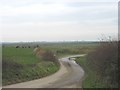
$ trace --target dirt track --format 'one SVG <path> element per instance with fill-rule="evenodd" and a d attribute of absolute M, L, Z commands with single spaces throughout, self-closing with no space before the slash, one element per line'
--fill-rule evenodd
<path fill-rule="evenodd" d="M 61 67 L 59 71 L 54 74 L 40 79 L 29 81 L 16 84 L 5 86 L 2 88 L 81 88 L 82 86 L 82 80 L 84 75 L 84 71 L 83 70 L 75 61 L 71 59 L 70 61 L 69 59 L 70 57 L 74 57 L 83 56 L 85 55 L 76 55 L 72 56 L 66 57 L 59 59 L 60 61 Z"/>

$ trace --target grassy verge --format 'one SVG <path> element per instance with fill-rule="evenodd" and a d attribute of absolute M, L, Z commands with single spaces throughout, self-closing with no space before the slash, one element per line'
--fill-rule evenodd
<path fill-rule="evenodd" d="M 104 87 L 104 84 L 100 81 L 98 76 L 94 70 L 93 70 L 89 64 L 89 63 L 86 58 L 86 56 L 82 57 L 76 58 L 76 62 L 84 69 L 85 73 L 85 77 L 83 78 L 85 78 L 83 82 L 83 88 L 100 88 Z"/>
<path fill-rule="evenodd" d="M 9 47 L 5 47 L 2 52 L 3 54 L 2 58 L 3 62 L 2 65 L 3 63 L 2 78 L 2 84 L 5 85 L 13 84 L 15 83 L 27 81 L 40 78 L 47 76 L 54 73 L 59 70 L 59 66 L 60 67 L 58 63 L 53 62 L 49 61 L 46 61 L 39 57 L 39 58 L 36 57 L 33 52 L 33 49 L 29 48 L 21 48 Z"/>

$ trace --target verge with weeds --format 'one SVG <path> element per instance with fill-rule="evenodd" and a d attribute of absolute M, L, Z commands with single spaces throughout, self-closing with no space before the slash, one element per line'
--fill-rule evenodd
<path fill-rule="evenodd" d="M 77 62 L 82 66 L 86 73 L 85 80 L 83 82 L 83 87 L 86 88 L 118 88 L 118 42 L 116 41 L 102 41 L 98 44 L 100 45 L 93 51 L 89 53 L 88 54 L 86 57 L 81 57 L 76 59 Z"/>

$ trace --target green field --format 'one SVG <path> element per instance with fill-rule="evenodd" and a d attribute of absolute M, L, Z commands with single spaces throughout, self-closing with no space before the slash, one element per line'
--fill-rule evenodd
<path fill-rule="evenodd" d="M 87 53 L 92 50 L 94 49 L 92 48 L 94 48 L 99 44 L 96 42 L 32 42 L 30 43 L 15 43 L 7 44 L 3 44 L 4 47 L 9 47 L 13 46 L 11 47 L 22 46 L 31 46 L 29 47 L 33 48 L 38 45 L 40 47 L 46 50 L 49 50 L 54 52 L 59 55 L 68 54 L 80 54 Z"/>
<path fill-rule="evenodd" d="M 13 84 L 14 83 L 26 81 L 35 79 L 43 77 L 51 74 L 57 72 L 59 68 L 59 64 L 57 63 L 52 62 L 50 61 L 46 61 L 39 57 L 39 58 L 34 55 L 33 50 L 34 49 L 26 48 L 22 48 L 8 47 L 4 47 L 2 53 L 3 53 L 2 57 L 3 63 L 3 85 Z"/>

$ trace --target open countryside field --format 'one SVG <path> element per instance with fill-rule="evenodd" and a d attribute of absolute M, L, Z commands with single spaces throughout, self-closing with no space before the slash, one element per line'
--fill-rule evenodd
<path fill-rule="evenodd" d="M 42 59 L 42 57 L 37 58 L 35 54 L 34 56 L 33 49 L 27 48 L 20 48 L 10 47 L 6 47 L 4 48 L 3 49 L 3 59 L 2 57 L 3 61 L 3 85 L 5 85 L 21 82 L 35 79 L 39 78 L 44 77 L 53 73 L 54 73 L 59 70 L 59 65 L 60 64 L 56 63 L 50 61 L 46 61 Z"/>
<path fill-rule="evenodd" d="M 73 54 L 71 55 L 76 54 L 80 54 L 87 53 L 93 50 L 98 46 L 98 42 L 80 42 L 76 41 L 74 42 L 36 42 L 22 43 L 15 43 L 3 44 L 3 47 L 14 47 L 18 46 L 22 47 L 22 46 L 26 47 L 30 46 L 31 48 L 32 49 L 37 46 L 38 46 L 43 49 L 52 51 L 52 52 L 56 53 L 56 54 L 58 57 L 62 55 L 63 57 L 63 55 L 67 55 L 68 53 L 68 55 Z"/>
<path fill-rule="evenodd" d="M 0 75 L 2 78 L 1 82 L 2 84 L 1 86 L 2 90 L 6 90 L 11 89 L 11 90 L 22 89 L 26 89 L 37 90 L 45 88 L 53 88 L 57 89 L 62 88 L 76 88 L 76 90 L 82 89 L 82 90 L 90 88 L 102 88 L 119 89 L 119 78 L 120 66 L 118 64 L 120 57 L 119 53 L 120 47 L 120 35 L 118 31 L 120 24 L 120 2 L 117 0 L 0 0 L 0 23 L 1 39 L 0 46 L 2 47 L 1 52 L 1 71 Z"/>
<path fill-rule="evenodd" d="M 3 56 L 3 85 L 6 85 L 21 82 L 27 81 L 31 80 L 36 79 L 47 76 L 53 73 L 54 73 L 59 70 L 59 64 L 55 62 L 49 61 L 43 60 L 45 59 L 41 56 L 37 57 L 34 53 L 33 51 L 35 47 L 37 45 L 44 50 L 53 52 L 54 54 L 55 52 L 56 57 L 59 58 L 64 56 L 76 54 L 80 54 L 87 53 L 93 50 L 97 47 L 97 43 L 90 43 L 72 42 L 67 42 L 65 43 L 32 43 L 30 44 L 26 43 L 20 44 L 22 43 L 5 44 L 3 44 L 3 52 L 2 50 Z M 18 46 L 19 46 L 19 48 L 15 48 Z M 27 48 L 22 48 L 25 47 Z M 29 46 L 31 47 L 28 47 Z"/>
<path fill-rule="evenodd" d="M 53 82 L 49 87 L 58 87 L 64 86 L 63 84 L 67 83 L 72 82 L 76 85 L 75 82 L 80 78 L 84 79 L 82 83 L 82 87 L 85 88 L 114 88 L 118 87 L 117 81 L 118 79 L 117 72 L 118 74 L 117 53 L 117 47 L 118 43 L 115 41 L 108 41 L 106 42 L 98 42 L 100 43 L 94 42 L 78 42 L 50 43 L 28 43 L 21 43 L 3 44 L 3 85 L 7 85 L 37 79 L 47 76 L 56 72 L 60 69 L 60 64 L 58 60 L 60 57 L 60 60 L 61 58 L 60 62 L 62 62 L 64 67 L 69 68 L 68 73 L 71 69 L 71 74 L 67 73 L 68 74 L 64 75 L 68 77 L 62 77 L 66 80 L 61 79 L 60 82 L 58 79 L 58 83 Z M 86 54 L 81 57 L 77 57 L 72 61 L 72 57 L 68 57 L 68 56 L 83 55 L 81 54 Z M 37 46 L 38 51 L 43 51 L 41 52 L 36 54 L 34 51 Z M 79 74 L 83 74 L 81 67 L 82 67 L 85 73 L 84 78 Z M 67 61 L 65 66 L 64 64 L 61 60 L 63 60 Z M 75 60 L 77 63 L 77 67 L 74 61 Z M 78 74 L 77 78 L 73 77 Z M 73 85 L 73 86 L 70 87 L 78 87 Z M 43 54 L 41 54 L 43 52 L 47 52 Z M 62 59 L 61 59 L 62 57 L 65 57 Z M 27 83 L 24 85 L 28 85 Z"/>

